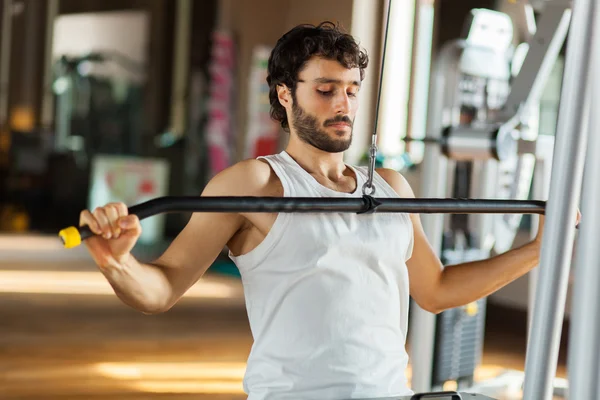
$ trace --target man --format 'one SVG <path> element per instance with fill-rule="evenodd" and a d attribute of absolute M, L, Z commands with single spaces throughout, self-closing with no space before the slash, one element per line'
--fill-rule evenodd
<path fill-rule="evenodd" d="M 149 315 L 169 310 L 204 273 L 226 245 L 241 273 L 254 342 L 243 383 L 250 399 L 328 399 L 371 398 L 412 394 L 405 377 L 408 358 L 404 347 L 407 330 L 409 295 L 423 308 L 434 313 L 464 305 L 488 295 L 531 270 L 538 264 L 541 236 L 522 247 L 490 259 L 443 268 L 422 230 L 419 215 L 392 213 L 361 214 L 351 213 L 278 214 L 274 213 L 196 213 L 162 256 L 150 264 L 139 263 L 130 253 L 142 230 L 137 216 L 128 214 L 125 204 L 117 203 L 81 213 L 80 225 L 89 225 L 96 236 L 85 241 L 90 253 L 122 302 Z M 345 165 L 342 152 L 351 145 L 352 127 L 358 107 L 358 95 L 369 59 L 352 38 L 327 22 L 318 26 L 299 26 L 284 35 L 273 50 L 268 65 L 272 117 L 289 133 L 289 144 L 284 152 L 263 158 L 241 161 L 212 178 L 201 195 L 205 196 L 361 197 L 367 170 Z M 407 181 L 394 170 L 379 169 L 374 177 L 378 197 L 415 197 Z"/>

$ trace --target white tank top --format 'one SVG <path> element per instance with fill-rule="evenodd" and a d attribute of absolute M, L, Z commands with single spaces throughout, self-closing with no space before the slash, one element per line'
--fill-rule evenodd
<path fill-rule="evenodd" d="M 409 303 L 409 286 L 406 262 L 412 254 L 413 232 L 409 214 L 397 213 L 356 214 L 352 213 L 280 213 L 268 235 L 255 249 L 241 256 L 229 255 L 240 270 L 250 325 L 254 341 L 247 363 L 244 385 L 249 400 L 284 399 L 345 399 L 411 395 L 405 374 L 409 358 L 405 349 Z M 358 180 L 356 192 L 350 194 L 334 191 L 320 184 L 285 152 L 265 157 L 282 183 L 285 197 L 361 197 L 363 184 L 367 178 L 366 168 L 353 167 Z M 375 173 L 376 197 L 400 197 L 379 175 Z"/>

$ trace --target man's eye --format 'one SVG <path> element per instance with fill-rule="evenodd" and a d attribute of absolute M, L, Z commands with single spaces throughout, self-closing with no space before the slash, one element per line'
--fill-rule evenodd
<path fill-rule="evenodd" d="M 332 93 L 332 91 L 325 91 L 317 90 L 317 92 L 321 95 L 326 96 L 330 96 Z"/>

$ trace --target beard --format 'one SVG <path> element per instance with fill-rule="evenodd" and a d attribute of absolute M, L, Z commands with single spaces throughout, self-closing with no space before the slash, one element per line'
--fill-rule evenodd
<path fill-rule="evenodd" d="M 328 133 L 323 130 L 315 117 L 305 112 L 298 104 L 295 99 L 292 106 L 293 119 L 290 124 L 295 130 L 299 138 L 303 141 L 324 152 L 335 153 L 343 152 L 349 148 L 352 142 L 352 122 L 348 116 L 338 116 L 332 119 L 327 120 L 323 123 L 323 127 L 333 124 L 342 122 L 350 125 L 351 132 L 349 139 L 339 139 L 331 138 Z M 341 136 L 346 132 L 339 131 L 338 135 Z"/>

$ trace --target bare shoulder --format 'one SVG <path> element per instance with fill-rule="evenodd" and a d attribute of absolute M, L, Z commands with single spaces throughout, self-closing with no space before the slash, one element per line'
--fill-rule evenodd
<path fill-rule="evenodd" d="M 203 191 L 202 195 L 207 196 L 276 196 L 279 192 L 283 193 L 280 182 L 276 175 L 270 166 L 266 161 L 255 159 L 248 159 L 239 162 L 225 169 L 212 178 Z"/>
<path fill-rule="evenodd" d="M 406 198 L 414 198 L 415 196 L 414 192 L 405 177 L 400 173 L 392 169 L 384 168 L 377 168 L 376 171 L 398 194 L 400 196 Z"/>

